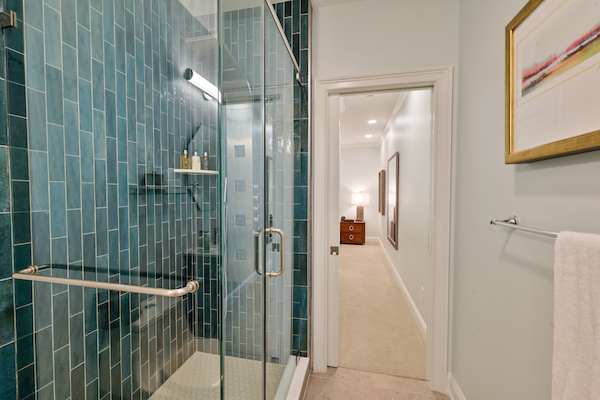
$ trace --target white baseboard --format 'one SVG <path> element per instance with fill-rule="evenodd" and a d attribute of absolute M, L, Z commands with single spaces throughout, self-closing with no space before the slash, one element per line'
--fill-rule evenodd
<path fill-rule="evenodd" d="M 387 258 L 395 277 L 397 282 L 407 301 L 412 314 L 419 329 L 425 341 L 427 342 L 427 328 L 426 324 L 416 306 L 412 298 L 409 293 L 392 261 L 384 247 L 379 238 L 377 238 L 382 249 Z"/>
<path fill-rule="evenodd" d="M 378 237 L 374 237 L 366 236 L 365 239 L 366 242 L 379 242 L 379 238 Z"/>
<path fill-rule="evenodd" d="M 448 373 L 448 394 L 451 400 L 466 400 L 466 399 L 460 388 L 451 373 Z"/>

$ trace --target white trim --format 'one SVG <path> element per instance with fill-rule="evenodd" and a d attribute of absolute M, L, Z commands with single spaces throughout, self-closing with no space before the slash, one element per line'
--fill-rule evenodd
<path fill-rule="evenodd" d="M 328 319 L 337 317 L 333 310 L 328 310 L 331 292 L 338 282 L 331 282 L 330 256 L 328 246 L 339 246 L 339 242 L 327 241 L 330 230 L 339 230 L 339 226 L 330 226 L 328 219 L 330 214 L 328 193 L 329 185 L 338 185 L 338 176 L 333 177 L 329 157 L 334 149 L 330 148 L 329 114 L 329 95 L 388 90 L 399 90 L 432 87 L 432 147 L 433 171 L 434 181 L 432 195 L 433 201 L 433 262 L 428 274 L 428 299 L 429 309 L 427 325 L 427 371 L 430 389 L 442 392 L 447 390 L 448 367 L 449 262 L 450 248 L 451 154 L 452 115 L 452 65 L 369 75 L 314 80 L 313 126 L 311 147 L 313 152 L 312 179 L 313 194 L 312 199 L 313 222 L 312 251 L 313 258 L 312 341 L 313 370 L 320 372 L 327 369 L 329 351 L 338 351 L 328 346 Z"/>
<path fill-rule="evenodd" d="M 366 236 L 365 239 L 366 242 L 377 242 L 381 243 L 379 237 Z"/>
<path fill-rule="evenodd" d="M 380 135 L 378 139 L 378 145 L 381 146 L 387 134 L 393 125 L 395 120 L 408 96 L 409 92 L 405 91 L 400 94 L 396 102 L 391 115 L 390 116 L 383 131 Z"/>
<path fill-rule="evenodd" d="M 302 399 L 306 385 L 308 381 L 309 373 L 309 360 L 311 359 L 304 357 L 299 357 L 298 363 L 295 367 L 291 381 L 285 399 L 288 400 L 298 400 Z M 296 363 L 296 357 L 290 357 L 289 362 Z"/>
<path fill-rule="evenodd" d="M 357 148 L 376 147 L 380 147 L 380 144 L 378 143 L 347 143 L 341 145 L 341 148 Z"/>
<path fill-rule="evenodd" d="M 462 392 L 458 384 L 454 378 L 451 373 L 448 373 L 448 387 L 447 392 L 451 400 L 466 400 L 466 398 Z"/>
<path fill-rule="evenodd" d="M 422 335 L 424 340 L 427 341 L 427 327 L 425 322 L 417 308 L 417 307 L 404 284 L 402 279 L 388 253 L 384 247 L 380 239 L 378 237 L 378 241 L 384 253 L 393 272 L 397 282 L 405 298 L 409 305 L 409 307 L 417 325 Z"/>

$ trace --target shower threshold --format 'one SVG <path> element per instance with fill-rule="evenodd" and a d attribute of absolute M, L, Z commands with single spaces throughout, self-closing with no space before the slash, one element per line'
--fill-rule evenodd
<path fill-rule="evenodd" d="M 198 352 L 193 355 L 170 377 L 156 391 L 148 400 L 220 400 L 220 355 Z M 225 360 L 225 399 L 258 399 L 262 397 L 262 363 L 258 361 L 232 357 L 227 356 Z M 285 365 L 267 363 L 267 399 L 274 398 L 285 369 Z"/>

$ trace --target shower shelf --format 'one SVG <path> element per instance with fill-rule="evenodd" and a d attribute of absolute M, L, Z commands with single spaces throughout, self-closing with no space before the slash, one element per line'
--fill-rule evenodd
<path fill-rule="evenodd" d="M 175 174 L 176 173 L 186 174 L 207 175 L 218 175 L 218 171 L 208 170 L 201 170 L 181 169 L 174 169 Z"/>

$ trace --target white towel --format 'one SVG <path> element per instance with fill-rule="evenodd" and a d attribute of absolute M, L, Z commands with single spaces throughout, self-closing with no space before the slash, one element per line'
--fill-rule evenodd
<path fill-rule="evenodd" d="M 600 235 L 566 232 L 560 232 L 555 244 L 554 289 L 554 337 L 552 383 L 552 400 L 585 400 L 600 399 Z"/>

